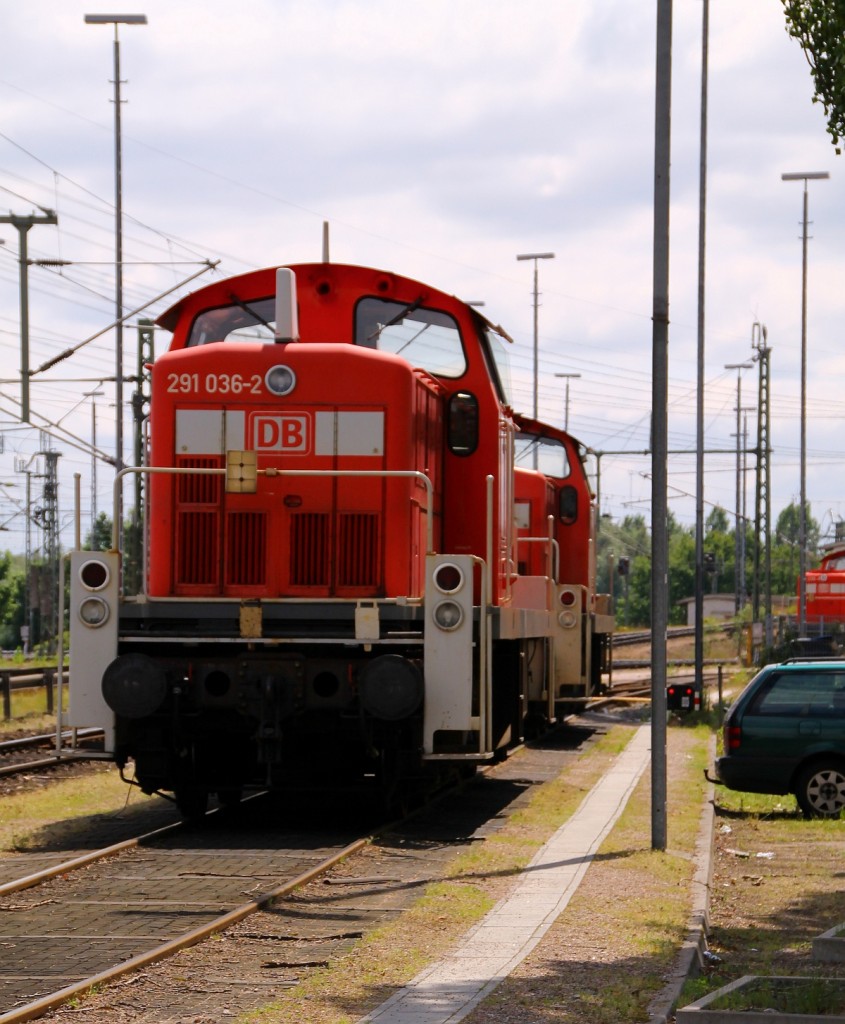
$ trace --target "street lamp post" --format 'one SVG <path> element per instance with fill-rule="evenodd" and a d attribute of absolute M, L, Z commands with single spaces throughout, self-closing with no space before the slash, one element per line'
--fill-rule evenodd
<path fill-rule="evenodd" d="M 569 420 L 570 379 L 582 377 L 580 373 L 555 373 L 555 378 L 565 378 L 566 382 L 565 391 L 565 411 L 564 428 L 567 433 L 568 432 Z"/>
<path fill-rule="evenodd" d="M 522 254 L 515 256 L 518 261 L 532 260 L 534 264 L 533 277 L 533 419 L 538 420 L 538 307 L 539 303 L 538 280 L 538 260 L 555 258 L 555 254 L 551 252 L 544 253 L 534 253 Z"/>
<path fill-rule="evenodd" d="M 808 180 L 823 180 L 829 178 L 829 172 L 796 172 L 781 174 L 782 181 L 803 181 L 802 277 L 801 348 L 800 419 L 800 472 L 799 545 L 799 635 L 802 639 L 806 632 L 806 452 L 807 445 L 806 430 L 807 328 L 807 280 L 808 208 Z"/>
<path fill-rule="evenodd" d="M 84 19 L 86 24 L 114 24 L 113 58 L 114 62 L 114 105 L 115 163 L 115 261 L 116 267 L 115 302 L 115 342 L 116 358 L 115 399 L 116 459 L 115 468 L 118 473 L 124 467 L 123 456 L 123 261 L 122 226 L 122 181 L 120 59 L 118 24 L 147 25 L 147 17 L 143 14 L 85 14 Z"/>
<path fill-rule="evenodd" d="M 91 398 L 91 475 L 90 484 L 91 516 L 91 531 L 93 544 L 97 515 L 97 428 L 96 397 L 102 397 L 105 393 L 99 389 L 83 393 L 85 398 Z"/>
<path fill-rule="evenodd" d="M 742 607 L 743 601 L 740 591 L 740 584 L 744 577 L 742 562 L 744 555 L 744 545 L 741 538 L 741 533 L 745 527 L 742 511 L 742 428 L 741 379 L 741 370 L 754 368 L 752 362 L 725 364 L 725 369 L 737 369 L 736 439 L 736 489 L 735 522 L 735 612 L 738 616 Z"/>

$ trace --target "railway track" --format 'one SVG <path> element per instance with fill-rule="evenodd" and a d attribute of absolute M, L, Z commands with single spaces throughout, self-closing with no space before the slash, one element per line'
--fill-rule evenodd
<path fill-rule="evenodd" d="M 227 973 L 227 1003 L 240 1011 L 268 1002 L 276 988 L 288 986 L 337 955 L 373 924 L 402 912 L 459 849 L 496 831 L 527 796 L 532 786 L 557 774 L 592 733 L 587 728 L 570 728 L 551 733 L 547 742 L 527 750 L 395 826 L 382 839 L 371 839 L 383 826 L 372 819 L 362 831 L 360 819 L 348 806 L 287 810 L 282 823 L 268 826 L 270 804 L 257 798 L 232 812 L 214 814 L 199 826 L 163 829 L 111 849 L 92 851 L 88 862 L 52 863 L 50 874 L 31 879 L 7 878 L 0 892 L 0 1024 L 34 1019 L 68 999 L 130 971 L 154 974 L 153 964 L 226 929 L 239 928 L 238 941 L 254 945 L 255 956 L 239 956 L 240 972 L 249 963 L 249 979 Z M 33 857 L 0 859 L 0 873 L 23 875 Z M 195 990 L 184 1006 L 172 1009 L 173 1016 L 198 1012 Z M 176 1005 L 183 996 L 173 984 L 163 987 Z M 89 832 L 88 823 L 79 823 L 80 832 Z M 205 977 L 203 990 L 216 983 Z"/>
<path fill-rule="evenodd" d="M 0 742 L 0 779 L 13 775 L 89 759 L 102 736 L 102 731 L 97 729 L 76 730 L 75 736 L 70 732 L 63 734 L 63 739 L 66 743 L 77 742 L 78 748 L 73 750 L 63 749 L 60 754 L 55 751 L 56 738 L 55 733 L 14 737 Z"/>
<path fill-rule="evenodd" d="M 0 943 L 4 951 L 0 972 L 1 1022 L 29 1020 L 96 985 L 149 965 L 226 928 L 331 867 L 368 841 L 351 823 L 342 829 L 277 832 L 269 843 L 265 829 L 249 819 L 254 810 L 248 803 L 237 816 L 219 816 L 198 829 L 175 824 L 0 884 Z"/>

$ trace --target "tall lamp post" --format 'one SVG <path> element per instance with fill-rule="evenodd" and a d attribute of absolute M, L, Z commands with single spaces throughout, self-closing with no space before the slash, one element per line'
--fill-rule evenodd
<path fill-rule="evenodd" d="M 85 398 L 91 398 L 91 469 L 90 490 L 91 512 L 91 533 L 93 542 L 97 516 L 97 453 L 96 449 L 97 441 L 97 426 L 96 397 L 102 397 L 105 393 L 99 389 L 83 393 Z"/>
<path fill-rule="evenodd" d="M 565 391 L 565 410 L 564 429 L 568 433 L 569 421 L 570 379 L 578 378 L 582 377 L 580 373 L 555 373 L 555 378 L 565 378 L 566 382 Z"/>
<path fill-rule="evenodd" d="M 122 181 L 120 59 L 118 28 L 119 24 L 134 25 L 147 25 L 147 17 L 143 14 L 85 14 L 84 19 L 86 24 L 114 24 L 113 58 L 114 62 L 114 122 L 115 144 L 115 254 L 116 274 L 115 297 L 115 336 L 116 364 L 115 387 L 116 471 L 123 469 L 123 257 L 122 230 Z"/>
<path fill-rule="evenodd" d="M 741 537 L 741 530 L 744 531 L 745 525 L 742 513 L 742 431 L 741 374 L 743 369 L 752 369 L 754 364 L 750 362 L 725 364 L 725 369 L 737 369 L 736 439 L 736 483 L 735 528 L 735 614 L 739 615 L 744 600 L 740 592 L 740 582 L 744 577 L 741 564 L 744 557 L 744 547 Z"/>
<path fill-rule="evenodd" d="M 799 543 L 799 637 L 804 638 L 806 631 L 806 450 L 807 446 L 806 429 L 807 324 L 807 269 L 808 219 L 808 180 L 829 179 L 829 172 L 796 172 L 781 174 L 782 181 L 803 181 L 802 278 L 801 347 L 800 420 L 800 478 Z"/>
<path fill-rule="evenodd" d="M 551 252 L 544 253 L 535 253 L 521 254 L 516 256 L 517 261 L 525 261 L 530 260 L 534 261 L 533 280 L 533 407 L 533 419 L 538 419 L 538 307 L 539 303 L 538 280 L 538 260 L 555 258 L 555 254 Z"/>

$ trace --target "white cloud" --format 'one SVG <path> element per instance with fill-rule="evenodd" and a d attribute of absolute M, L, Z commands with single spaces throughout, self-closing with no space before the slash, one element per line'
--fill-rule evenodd
<path fill-rule="evenodd" d="M 127 302 L 138 304 L 193 272 L 193 266 L 139 266 L 137 262 L 221 258 L 221 272 L 319 257 L 323 219 L 331 222 L 333 259 L 384 266 L 487 304 L 485 312 L 512 332 L 528 380 L 532 315 L 530 271 L 514 255 L 534 249 L 558 254 L 541 268 L 541 409 L 562 422 L 562 383 L 553 372 L 581 372 L 571 387 L 570 427 L 590 445 L 614 449 L 647 446 L 650 386 L 655 7 L 621 0 L 532 0 L 518 8 L 485 0 L 247 0 L 236 10 L 222 0 L 151 0 L 137 5 L 125 0 L 117 8 L 148 13 L 148 26 L 121 28 L 125 233 Z M 736 380 L 721 367 L 750 354 L 751 324 L 766 322 L 773 351 L 774 505 L 780 508 L 797 490 L 798 333 L 800 329 L 800 186 L 780 181 L 783 170 L 830 169 L 832 178 L 811 188 L 810 387 L 816 402 L 837 417 L 844 179 L 833 155 L 802 52 L 785 32 L 781 6 L 766 0 L 743 0 L 742 4 L 711 4 L 707 268 L 707 419 L 714 446 L 731 445 Z M 25 213 L 36 203 L 58 209 L 60 229 L 32 229 L 32 254 L 108 264 L 113 251 L 112 29 L 83 24 L 91 0 L 31 0 L 4 10 L 3 135 L 0 151 L 0 205 Z M 696 345 L 701 4 L 674 4 L 670 374 L 672 445 L 692 445 Z M 105 326 L 113 312 L 111 270 L 77 263 L 61 273 L 31 269 L 31 328 L 34 363 Z M 612 458 L 602 466 L 602 492 L 614 514 L 649 495 L 644 460 Z M 0 343 L 7 366 L 17 363 L 16 238 L 3 229 L 8 245 L 0 251 Z M 824 468 L 809 478 L 828 494 L 840 420 L 813 416 L 809 447 Z M 114 360 L 105 338 L 61 366 L 71 375 L 106 373 Z M 55 419 L 73 406 L 83 385 L 34 386 L 33 395 Z M 731 458 L 714 460 L 712 490 L 732 508 Z M 689 490 L 689 463 L 679 459 L 669 478 Z M 39 443 L 3 427 L 11 449 Z M 86 459 L 66 455 L 66 469 L 87 472 Z M 690 501 L 672 507 L 689 523 Z M 745 389 L 753 394 L 756 370 L 746 372 Z M 87 413 L 72 420 L 87 435 Z"/>

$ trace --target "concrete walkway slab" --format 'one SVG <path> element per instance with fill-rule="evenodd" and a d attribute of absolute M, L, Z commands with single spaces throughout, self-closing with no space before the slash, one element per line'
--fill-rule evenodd
<path fill-rule="evenodd" d="M 462 1019 L 528 956 L 567 905 L 603 841 L 613 827 L 650 760 L 650 726 L 641 726 L 617 761 L 586 797 L 577 811 L 544 846 L 525 869 L 512 893 L 497 905 L 464 938 L 457 948 L 442 960 L 432 964 L 380 1006 L 360 1020 L 359 1024 L 452 1024 Z"/>

